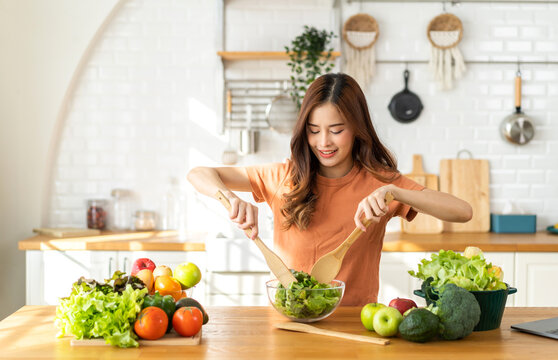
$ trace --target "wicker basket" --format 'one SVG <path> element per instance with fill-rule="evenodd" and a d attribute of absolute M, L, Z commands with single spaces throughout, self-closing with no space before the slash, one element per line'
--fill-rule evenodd
<path fill-rule="evenodd" d="M 430 22 L 427 28 L 427 36 L 431 44 L 435 47 L 442 49 L 446 49 L 454 47 L 461 41 L 463 34 L 463 26 L 461 20 L 456 16 L 452 14 L 448 13 L 444 13 L 433 18 Z M 432 31 L 449 32 L 458 31 L 459 33 L 457 39 L 454 43 L 442 45 L 435 42 L 432 38 L 431 33 Z"/>
<path fill-rule="evenodd" d="M 373 46 L 377 40 L 379 35 L 379 28 L 378 24 L 375 19 L 371 16 L 367 14 L 360 13 L 352 16 L 345 22 L 342 31 L 344 40 L 352 47 L 356 49 L 365 49 L 369 48 Z M 349 36 L 349 32 L 375 33 L 375 35 L 371 41 L 365 44 L 358 44 L 351 40 L 351 36 Z"/>

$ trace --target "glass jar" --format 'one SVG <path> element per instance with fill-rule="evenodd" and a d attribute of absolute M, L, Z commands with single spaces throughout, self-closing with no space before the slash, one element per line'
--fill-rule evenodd
<path fill-rule="evenodd" d="M 113 189 L 111 194 L 113 201 L 112 222 L 111 227 L 116 230 L 126 230 L 131 228 L 131 224 L 130 224 L 132 212 L 132 194 L 130 190 L 124 189 Z"/>
<path fill-rule="evenodd" d="M 135 212 L 133 218 L 134 226 L 135 230 L 145 231 L 150 230 L 154 230 L 156 225 L 156 213 L 153 211 L 143 210 L 139 210 Z"/>
<path fill-rule="evenodd" d="M 87 227 L 90 229 L 105 229 L 106 225 L 107 215 L 107 207 L 108 203 L 107 200 L 101 199 L 92 199 L 87 201 Z"/>

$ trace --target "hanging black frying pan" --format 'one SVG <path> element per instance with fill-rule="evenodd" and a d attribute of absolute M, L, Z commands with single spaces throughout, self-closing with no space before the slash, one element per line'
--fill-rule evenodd
<path fill-rule="evenodd" d="M 423 108 L 423 106 L 419 97 L 408 89 L 409 72 L 406 68 L 404 72 L 405 88 L 400 92 L 393 96 L 388 107 L 391 114 L 394 119 L 402 123 L 408 123 L 413 121 L 418 118 Z"/>

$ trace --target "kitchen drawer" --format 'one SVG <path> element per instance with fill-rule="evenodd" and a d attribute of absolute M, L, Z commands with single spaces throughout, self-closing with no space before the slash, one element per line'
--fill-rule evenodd
<path fill-rule="evenodd" d="M 270 271 L 261 252 L 252 240 L 246 238 L 238 239 L 220 238 L 206 239 L 207 267 L 208 271 L 227 272 L 259 272 Z M 271 244 L 272 240 L 267 240 L 263 239 L 264 243 L 270 248 L 272 248 Z"/>
<path fill-rule="evenodd" d="M 269 271 L 265 272 L 208 272 L 206 286 L 208 287 L 207 292 L 208 295 L 264 295 L 266 294 L 265 282 L 272 278 Z"/>

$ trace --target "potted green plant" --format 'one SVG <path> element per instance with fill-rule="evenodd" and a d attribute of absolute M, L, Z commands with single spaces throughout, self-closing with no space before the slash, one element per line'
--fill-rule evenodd
<path fill-rule="evenodd" d="M 303 33 L 295 38 L 291 43 L 291 46 L 285 46 L 286 53 L 289 55 L 290 60 L 287 64 L 291 70 L 291 86 L 290 95 L 296 103 L 299 109 L 308 86 L 319 76 L 328 72 L 333 68 L 332 57 L 333 48 L 328 48 L 331 41 L 336 36 L 333 32 L 329 32 L 305 25 Z"/>

